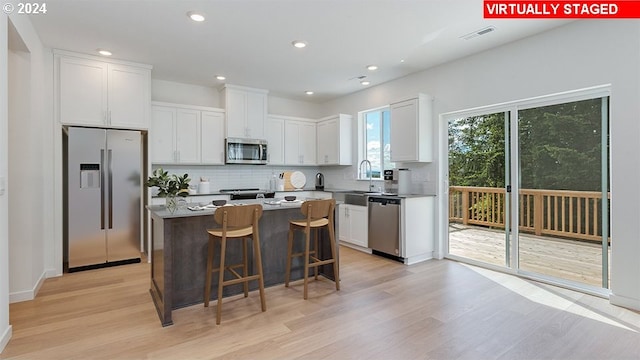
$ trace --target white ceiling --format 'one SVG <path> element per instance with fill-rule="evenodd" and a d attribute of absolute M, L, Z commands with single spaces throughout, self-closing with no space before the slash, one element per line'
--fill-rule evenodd
<path fill-rule="evenodd" d="M 321 102 L 363 89 L 357 76 L 366 75 L 372 86 L 537 33 L 567 23 L 559 20 L 483 20 L 482 0 L 217 0 L 201 1 L 179 0 L 47 0 L 47 15 L 32 15 L 31 20 L 45 46 L 95 55 L 97 48 L 111 49 L 114 58 L 154 65 L 152 78 L 216 87 L 223 83 L 215 79 L 215 74 L 225 74 L 227 83 L 266 89 L 273 95 L 308 101 Z M 465 41 L 461 36 L 494 25 L 495 31 Z M 190 11 L 202 12 L 207 18 L 203 23 L 192 22 L 185 14 Z M 291 45 L 292 40 L 304 40 L 310 45 L 301 51 Z M 374 63 L 380 68 L 372 73 L 364 67 Z M 315 90 L 314 96 L 304 95 L 305 90 Z"/>

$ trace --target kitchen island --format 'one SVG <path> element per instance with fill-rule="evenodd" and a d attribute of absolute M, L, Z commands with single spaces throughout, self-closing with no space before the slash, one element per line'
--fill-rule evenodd
<path fill-rule="evenodd" d="M 197 210 L 179 209 L 172 213 L 168 212 L 163 205 L 148 206 L 151 216 L 151 277 L 150 292 L 163 326 L 172 325 L 172 310 L 196 304 L 203 303 L 208 241 L 207 229 L 218 227 L 213 218 L 214 209 Z M 280 205 L 265 204 L 263 200 L 248 200 L 230 201 L 229 205 L 259 203 L 263 205 L 263 214 L 259 222 L 260 242 L 265 287 L 284 283 L 287 249 L 287 239 L 290 220 L 303 218 L 300 209 L 301 202 L 287 203 Z M 240 241 L 232 241 L 227 249 L 227 262 L 240 263 L 241 255 Z M 301 279 L 303 275 L 302 258 L 293 259 L 291 274 L 291 280 Z M 330 254 L 328 235 L 327 231 L 321 231 L 323 240 L 319 255 Z M 224 297 L 242 293 L 242 284 L 224 288 Z M 320 266 L 320 273 L 333 281 L 334 273 L 331 265 Z M 212 284 L 211 300 L 216 300 L 218 277 L 214 275 Z M 302 251 L 303 241 L 294 241 L 294 252 Z M 257 283 L 250 283 L 250 290 L 257 289 Z M 302 233 L 296 231 L 296 239 L 301 239 Z M 214 267 L 218 266 L 220 259 L 215 259 Z M 253 261 L 248 268 L 253 274 Z M 338 247 L 336 243 L 336 253 L 339 259 Z M 252 259 L 252 249 L 248 255 Z"/>

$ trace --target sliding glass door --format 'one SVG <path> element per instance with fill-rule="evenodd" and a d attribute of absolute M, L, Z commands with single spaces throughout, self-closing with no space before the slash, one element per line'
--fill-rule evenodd
<path fill-rule="evenodd" d="M 507 229 L 509 228 L 509 199 L 505 190 L 509 183 L 509 173 L 508 169 L 509 159 L 509 121 L 508 112 L 493 113 L 462 117 L 453 119 L 448 122 L 449 200 L 449 226 L 448 251 L 450 255 L 456 256 L 502 267 L 509 266 L 509 238 Z"/>
<path fill-rule="evenodd" d="M 608 287 L 608 277 L 608 117 L 608 98 L 591 99 L 529 108 L 518 111 L 519 201 L 519 270 L 597 287 Z"/>
<path fill-rule="evenodd" d="M 527 100 L 493 107 L 491 111 L 469 111 L 445 115 L 448 139 L 448 218 L 447 257 L 493 267 L 504 267 L 521 274 L 578 288 L 591 289 L 608 288 L 609 258 L 611 239 L 609 232 L 609 105 L 608 89 L 594 89 Z"/>

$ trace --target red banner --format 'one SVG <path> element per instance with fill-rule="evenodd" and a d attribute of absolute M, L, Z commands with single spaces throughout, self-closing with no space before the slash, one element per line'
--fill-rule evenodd
<path fill-rule="evenodd" d="M 484 18 L 563 18 L 578 19 L 582 18 L 589 19 L 636 18 L 640 18 L 640 1 L 502 1 L 484 0 Z"/>

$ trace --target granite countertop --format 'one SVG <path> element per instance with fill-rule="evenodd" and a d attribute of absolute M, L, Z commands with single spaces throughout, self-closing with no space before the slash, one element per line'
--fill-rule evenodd
<path fill-rule="evenodd" d="M 323 191 L 321 190 L 317 190 L 314 188 L 302 188 L 304 189 L 294 190 L 275 191 L 262 189 L 260 190 L 262 191 L 268 192 L 283 193 L 299 192 L 304 191 Z M 218 192 L 201 193 L 191 194 L 187 195 L 190 197 L 207 196 L 228 195 L 230 195 L 230 193 L 222 193 L 218 191 Z M 152 198 L 158 198 L 158 196 L 156 195 L 152 195 Z M 331 192 L 333 191 L 323 190 L 326 192 Z"/>
<path fill-rule="evenodd" d="M 173 213 L 168 212 L 164 205 L 150 205 L 146 207 L 153 213 L 151 214 L 161 218 L 172 218 L 198 216 L 214 215 L 213 214 L 218 207 L 210 207 L 200 210 L 191 210 L 187 207 L 195 207 L 199 205 L 198 203 L 189 203 L 185 209 L 178 209 Z M 249 199 L 245 200 L 240 200 L 228 201 L 226 206 L 235 205 L 260 204 L 263 206 L 263 210 L 267 211 L 299 208 L 304 201 L 300 200 L 289 202 L 277 199 Z"/>

